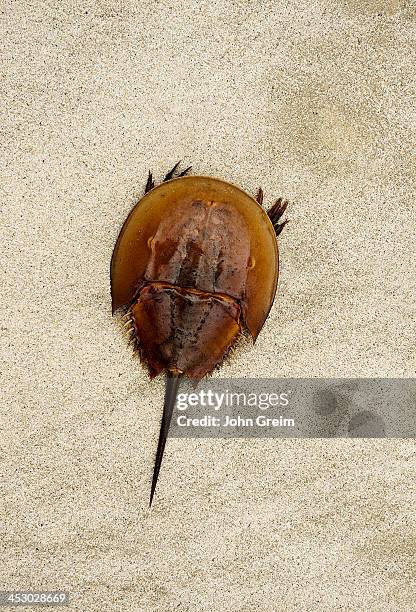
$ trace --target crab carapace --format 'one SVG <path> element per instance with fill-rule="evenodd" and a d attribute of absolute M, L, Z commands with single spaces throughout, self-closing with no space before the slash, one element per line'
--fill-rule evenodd
<path fill-rule="evenodd" d="M 279 261 L 277 238 L 287 221 L 279 222 L 288 204 L 280 198 L 267 212 L 263 208 L 263 192 L 260 188 L 255 199 L 236 186 L 215 178 L 204 176 L 185 176 L 190 167 L 176 176 L 177 163 L 156 188 L 150 171 L 144 195 L 128 215 L 117 240 L 111 262 L 112 311 L 124 313 L 131 338 L 151 378 L 161 373 L 166 373 L 165 400 L 151 490 L 150 505 L 154 494 L 181 375 L 199 380 L 221 364 L 226 354 L 244 331 L 256 339 L 272 306 L 277 286 Z"/>

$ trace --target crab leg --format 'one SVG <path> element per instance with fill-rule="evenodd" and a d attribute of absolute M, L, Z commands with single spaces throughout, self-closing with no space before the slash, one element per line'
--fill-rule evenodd
<path fill-rule="evenodd" d="M 267 212 L 268 215 L 272 223 L 277 237 L 280 234 L 284 227 L 288 222 L 288 220 L 286 220 L 281 223 L 278 222 L 286 210 L 288 203 L 281 198 L 279 198 L 276 202 Z"/>
<path fill-rule="evenodd" d="M 155 183 L 154 183 L 151 171 L 149 169 L 149 172 L 146 185 L 145 188 L 145 194 L 149 191 L 155 187 Z"/>

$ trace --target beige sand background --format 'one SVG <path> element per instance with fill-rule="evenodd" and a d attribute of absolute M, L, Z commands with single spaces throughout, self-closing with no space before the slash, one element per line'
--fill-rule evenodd
<path fill-rule="evenodd" d="M 146 508 L 163 395 L 163 381 L 149 382 L 110 316 L 109 264 L 113 246 L 125 216 L 140 196 L 149 166 L 159 178 L 178 158 L 193 164 L 196 173 L 217 175 L 253 193 L 262 184 L 268 205 L 279 194 L 291 199 L 290 224 L 281 239 L 282 268 L 279 297 L 256 345 L 223 368 L 226 376 L 415 376 L 414 328 L 415 152 L 415 81 L 416 9 L 411 0 L 142 1 L 5 1 L 2 10 L 2 264 L 1 541 L 0 588 L 67 589 L 72 597 L 71 610 L 100 611 L 414 610 L 414 556 L 415 448 L 412 440 L 169 440 L 154 508 Z"/>

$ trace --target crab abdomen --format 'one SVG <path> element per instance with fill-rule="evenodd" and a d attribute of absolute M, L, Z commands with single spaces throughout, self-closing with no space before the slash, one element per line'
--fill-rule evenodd
<path fill-rule="evenodd" d="M 139 343 L 142 360 L 148 365 L 151 375 L 155 376 L 164 370 L 174 373 L 183 373 L 191 378 L 201 378 L 214 369 L 217 364 L 221 363 L 227 351 L 241 333 L 240 318 L 240 307 L 237 301 L 228 297 L 190 289 L 185 289 L 166 283 L 148 283 L 141 289 L 137 298 L 131 309 L 131 313 L 135 331 Z"/>

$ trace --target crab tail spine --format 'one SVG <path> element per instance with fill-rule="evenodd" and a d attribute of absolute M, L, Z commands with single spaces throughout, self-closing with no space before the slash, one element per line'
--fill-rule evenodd
<path fill-rule="evenodd" d="M 166 377 L 166 382 L 164 404 L 163 412 L 157 449 L 152 482 L 149 507 L 151 507 L 157 483 L 160 470 L 167 437 L 174 407 L 178 391 L 180 379 L 179 375 L 170 373 Z"/>

